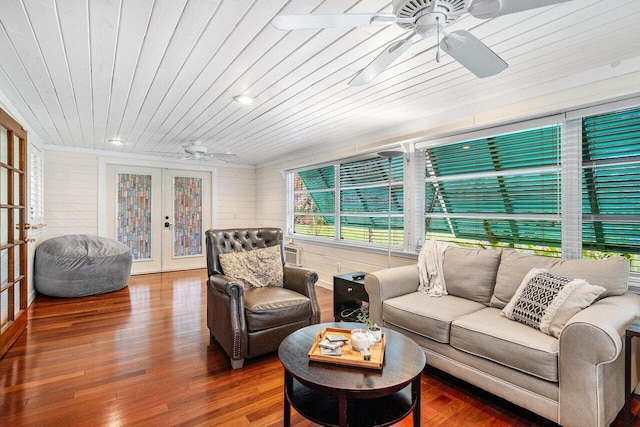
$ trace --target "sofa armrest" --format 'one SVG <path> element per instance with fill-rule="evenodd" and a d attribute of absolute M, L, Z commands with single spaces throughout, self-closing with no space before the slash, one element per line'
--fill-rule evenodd
<path fill-rule="evenodd" d="M 598 301 L 570 319 L 561 334 L 559 341 L 559 371 L 560 405 L 559 424 L 564 425 L 594 425 L 605 426 L 614 418 L 624 403 L 624 371 L 623 338 L 626 327 L 640 315 L 640 295 L 628 293 L 621 296 L 611 296 Z"/>
<path fill-rule="evenodd" d="M 320 307 L 317 299 L 315 287 L 318 277 L 317 273 L 310 269 L 298 267 L 284 266 L 284 281 L 283 285 L 285 288 L 293 290 L 309 298 L 311 302 L 312 315 L 310 320 L 311 324 L 315 324 L 320 323 Z"/>
<path fill-rule="evenodd" d="M 365 288 L 369 297 L 369 315 L 370 319 L 379 325 L 383 325 L 382 316 L 382 304 L 384 300 L 417 291 L 419 284 L 419 271 L 416 263 L 411 265 L 391 268 L 367 274 L 365 277 Z"/>

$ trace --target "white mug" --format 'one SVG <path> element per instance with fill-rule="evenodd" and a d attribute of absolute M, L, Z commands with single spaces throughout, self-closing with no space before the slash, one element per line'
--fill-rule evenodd
<path fill-rule="evenodd" d="M 365 329 L 353 329 L 351 332 L 351 345 L 352 349 L 360 351 L 366 350 L 376 341 L 372 333 Z"/>

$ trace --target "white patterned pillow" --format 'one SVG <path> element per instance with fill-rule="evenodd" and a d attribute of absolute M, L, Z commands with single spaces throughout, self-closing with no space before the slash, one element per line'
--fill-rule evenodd
<path fill-rule="evenodd" d="M 539 269 L 533 268 L 527 273 L 513 297 L 500 314 L 510 319 L 517 321 L 537 329 L 546 334 L 558 338 L 568 320 L 581 310 L 587 307 L 601 294 L 605 292 L 605 288 L 592 285 L 582 279 L 570 279 L 552 275 L 545 269 Z"/>
<path fill-rule="evenodd" d="M 283 286 L 283 268 L 281 251 L 280 246 L 273 246 L 265 248 L 257 249 L 249 251 L 235 252 L 223 254 L 219 254 L 219 261 L 224 275 L 231 277 L 241 282 L 245 290 L 255 287 Z"/>

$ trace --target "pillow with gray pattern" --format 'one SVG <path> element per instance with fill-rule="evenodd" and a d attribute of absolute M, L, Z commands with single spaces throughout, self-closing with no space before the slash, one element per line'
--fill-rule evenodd
<path fill-rule="evenodd" d="M 248 251 L 236 252 L 228 253 L 219 255 L 219 261 L 224 275 L 231 277 L 241 282 L 245 290 L 255 287 L 283 286 L 283 268 L 281 251 L 280 246 L 271 246 L 271 247 L 256 249 Z"/>
<path fill-rule="evenodd" d="M 558 338 L 564 327 L 571 317 L 590 305 L 601 294 L 605 292 L 605 288 L 592 285 L 583 279 L 571 279 L 552 275 L 545 269 L 532 268 L 525 276 L 515 294 L 500 314 L 506 317 L 537 329 L 546 334 Z"/>

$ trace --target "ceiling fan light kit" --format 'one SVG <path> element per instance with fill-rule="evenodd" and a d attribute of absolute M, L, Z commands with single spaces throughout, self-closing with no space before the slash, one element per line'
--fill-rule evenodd
<path fill-rule="evenodd" d="M 466 13 L 480 19 L 489 19 L 509 14 L 566 2 L 572 0 L 474 0 L 470 2 L 466 0 L 393 0 L 393 14 L 347 14 L 325 15 L 279 15 L 272 22 L 276 28 L 288 30 L 318 28 L 338 28 L 396 24 L 411 32 L 405 39 L 393 42 L 349 82 L 349 87 L 367 84 L 373 80 L 403 54 L 413 43 L 412 39 L 415 35 L 424 38 L 437 35 L 437 46 L 479 78 L 491 77 L 505 70 L 509 65 L 479 39 L 466 30 L 447 31 L 446 26 Z M 435 58 L 439 63 L 439 51 Z M 440 34 L 445 36 L 440 41 Z"/>

